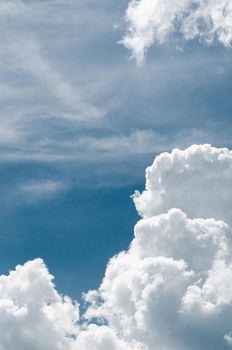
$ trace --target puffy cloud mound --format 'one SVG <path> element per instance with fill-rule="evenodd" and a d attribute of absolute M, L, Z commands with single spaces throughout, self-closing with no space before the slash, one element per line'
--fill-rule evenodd
<path fill-rule="evenodd" d="M 118 336 L 114 329 L 105 325 L 88 324 L 83 322 L 79 324 L 79 305 L 68 297 L 60 295 L 56 290 L 52 281 L 54 277 L 49 272 L 41 259 L 35 259 L 22 265 L 18 265 L 15 270 L 10 272 L 8 276 L 0 275 L 0 349 L 3 350 L 104 350 L 129 350 L 133 349 L 138 350 L 142 349 L 133 340 L 126 342 Z"/>
<path fill-rule="evenodd" d="M 40 350 L 46 350 L 69 349 L 69 338 L 75 337 L 78 331 L 76 323 L 79 319 L 79 309 L 78 304 L 72 302 L 70 298 L 59 295 L 55 289 L 52 281 L 53 277 L 49 273 L 41 258 L 33 261 L 29 261 L 23 266 L 19 266 L 7 276 L 0 276 L 0 350 L 12 350 L 21 349 L 27 350 L 31 349 Z"/>
<path fill-rule="evenodd" d="M 222 219 L 227 222 L 231 222 L 232 218 L 231 214 L 232 200 L 232 152 L 225 148 L 216 148 L 209 145 L 194 145 L 184 150 L 175 149 L 170 153 L 163 153 L 156 157 L 153 164 L 146 169 L 146 190 L 141 194 L 136 192 L 134 196 L 134 200 L 137 210 L 144 218 L 167 212 L 170 208 L 179 208 L 192 218 L 202 217 L 203 218 L 213 218 Z"/>
<path fill-rule="evenodd" d="M 232 309 L 232 280 L 230 236 L 227 225 L 222 221 L 217 221 L 213 219 L 190 219 L 179 209 L 171 209 L 168 213 L 142 220 L 135 226 L 135 237 L 128 251 L 121 253 L 110 261 L 106 271 L 105 277 L 99 290 L 94 297 L 92 292 L 87 297 L 89 301 L 93 300 L 93 305 L 87 312 L 87 317 L 96 317 L 106 319 L 110 326 L 125 339 L 140 342 L 147 350 L 169 349 L 182 350 L 191 349 L 227 349 L 225 338 L 232 328 L 230 320 Z M 99 304 L 95 302 L 97 298 L 103 301 Z"/>
<path fill-rule="evenodd" d="M 182 36 L 184 40 L 189 40 L 197 38 L 210 44 L 216 40 L 227 47 L 231 47 L 232 37 L 232 0 L 138 0 L 131 0 L 126 11 L 126 18 L 128 26 L 127 32 L 122 41 L 125 47 L 132 51 L 132 56 L 136 59 L 139 64 L 143 62 L 147 49 L 155 43 L 164 43 L 172 33 L 177 33 Z"/>
<path fill-rule="evenodd" d="M 134 237 L 128 250 L 120 253 L 111 259 L 106 269 L 104 278 L 98 290 L 88 292 L 85 297 L 88 306 L 80 322 L 78 304 L 66 297 L 58 294 L 52 281 L 52 277 L 40 259 L 29 262 L 23 266 L 19 266 L 7 276 L 0 276 L 0 350 L 32 349 L 41 350 L 191 350 L 226 350 L 232 346 L 232 262 L 231 217 L 230 213 L 232 193 L 231 181 L 232 175 L 232 165 L 231 152 L 226 149 L 219 149 L 206 145 L 190 147 L 183 151 L 177 150 L 159 155 L 146 172 L 146 190 L 141 194 L 137 193 L 134 197 L 136 206 L 143 217 L 135 226 Z"/>
<path fill-rule="evenodd" d="M 135 226 L 135 235 L 128 251 L 123 252 L 109 261 L 103 281 L 98 291 L 90 292 L 86 297 L 90 304 L 85 317 L 106 320 L 107 324 L 127 342 L 133 340 L 148 350 L 184 350 L 227 349 L 232 342 L 232 327 L 231 323 L 232 307 L 232 251 L 231 238 L 232 176 L 232 153 L 226 149 L 219 149 L 206 145 L 193 146 L 182 151 L 177 149 L 170 153 L 164 153 L 157 157 L 151 167 L 146 169 L 146 189 L 142 194 L 136 193 L 134 200 L 137 208 L 143 217 Z"/>

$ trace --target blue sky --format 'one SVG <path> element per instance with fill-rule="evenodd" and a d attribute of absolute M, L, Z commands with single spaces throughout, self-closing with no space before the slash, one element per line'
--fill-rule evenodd
<path fill-rule="evenodd" d="M 211 143 L 216 146 L 231 146 L 231 51 L 218 42 L 208 45 L 196 39 L 187 42 L 180 49 L 174 40 L 150 47 L 145 64 L 139 66 L 130 58 L 130 53 L 120 42 L 126 30 L 125 13 L 128 1 L 37 0 L 26 1 L 0 1 L 0 78 L 0 122 L 1 212 L 0 216 L 1 232 L 0 259 L 1 273 L 5 273 L 17 264 L 36 257 L 42 257 L 56 277 L 56 283 L 61 291 L 78 298 L 82 291 L 97 287 L 104 273 L 106 263 L 113 254 L 127 248 L 133 234 L 133 226 L 139 218 L 130 197 L 134 190 L 144 188 L 144 170 L 159 152 L 168 151 L 177 146 L 182 148 L 194 143 Z"/>

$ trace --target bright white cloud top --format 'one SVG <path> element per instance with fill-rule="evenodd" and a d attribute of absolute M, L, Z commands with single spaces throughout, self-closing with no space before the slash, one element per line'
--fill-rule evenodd
<path fill-rule="evenodd" d="M 165 213 L 172 208 L 179 208 L 185 212 L 190 218 L 207 218 L 212 217 L 225 220 L 226 222 L 231 221 L 231 215 L 232 193 L 229 188 L 232 188 L 232 152 L 225 148 L 217 148 L 206 145 L 198 146 L 194 145 L 183 151 L 175 149 L 170 153 L 163 153 L 157 156 L 153 164 L 146 169 L 146 189 L 141 195 L 135 192 L 134 199 L 138 211 L 144 218 L 159 214 Z"/>
<path fill-rule="evenodd" d="M 141 194 L 137 193 L 134 199 L 137 209 L 143 217 L 135 226 L 135 235 L 128 250 L 121 253 L 111 259 L 106 269 L 105 276 L 98 291 L 91 291 L 85 296 L 88 306 L 82 322 L 80 321 L 78 304 L 58 294 L 52 282 L 52 277 L 40 259 L 28 262 L 23 266 L 19 266 L 7 276 L 0 276 L 0 350 L 28 349 L 43 350 L 181 350 L 229 349 L 232 344 L 232 261 L 231 218 L 230 209 L 232 205 L 232 153 L 227 149 L 219 149 L 206 145 L 190 147 L 183 151 L 175 150 L 170 154 L 164 153 L 157 157 L 152 166 L 146 170 L 146 190 Z"/>
<path fill-rule="evenodd" d="M 138 0 L 131 0 L 126 11 L 127 31 L 122 41 L 125 47 L 131 50 L 133 56 L 139 65 L 143 62 L 147 49 L 154 44 L 164 43 L 172 34 L 176 34 L 186 40 L 191 40 L 196 38 L 209 44 L 217 41 L 226 47 L 230 47 L 232 40 L 232 0 Z"/>

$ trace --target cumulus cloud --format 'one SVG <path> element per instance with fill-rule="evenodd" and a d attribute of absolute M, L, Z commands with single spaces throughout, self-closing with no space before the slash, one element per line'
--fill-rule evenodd
<path fill-rule="evenodd" d="M 170 153 L 163 153 L 157 157 L 152 165 L 146 169 L 146 189 L 141 195 L 135 192 L 134 201 L 138 212 L 144 217 L 150 217 L 154 215 L 164 213 L 174 207 L 182 209 L 186 214 L 192 218 L 212 218 L 222 219 L 226 222 L 231 221 L 231 214 L 230 210 L 232 203 L 232 193 L 230 189 L 232 185 L 232 152 L 225 148 L 216 148 L 209 145 L 194 145 L 184 150 L 175 149 Z"/>
<path fill-rule="evenodd" d="M 78 304 L 72 302 L 70 298 L 59 295 L 55 289 L 52 281 L 53 277 L 49 274 L 47 269 L 41 259 L 27 262 L 24 266 L 19 266 L 7 276 L 0 276 L 0 348 L 9 350 L 20 349 L 42 349 L 46 350 L 69 349 L 69 337 L 74 337 L 77 332 L 76 322 L 79 318 L 79 309 Z"/>
<path fill-rule="evenodd" d="M 230 224 L 232 161 L 229 149 L 218 149 L 205 144 L 201 146 L 192 146 L 183 151 L 176 149 L 170 153 L 164 153 L 157 157 L 152 166 L 146 170 L 146 189 L 142 194 L 137 193 L 134 199 L 137 208 L 144 217 L 135 225 L 135 236 L 128 251 L 122 252 L 111 260 L 107 267 L 104 279 L 98 291 L 88 293 L 86 299 L 91 304 L 86 313 L 87 318 L 98 318 L 106 321 L 125 341 L 135 341 L 146 350 L 163 349 L 185 350 L 200 349 L 226 349 L 231 342 L 231 334 L 230 317 L 232 309 L 232 281 L 231 229 Z"/>
<path fill-rule="evenodd" d="M 209 44 L 217 41 L 226 47 L 230 47 L 232 40 L 232 4 L 231 0 L 177 0 L 173 1 L 167 0 L 131 0 L 126 11 L 127 31 L 122 41 L 125 47 L 131 50 L 133 56 L 140 65 L 143 62 L 147 49 L 154 44 L 164 43 L 173 34 L 178 34 L 185 40 L 191 40 L 196 38 Z"/>
<path fill-rule="evenodd" d="M 232 165 L 231 152 L 226 149 L 219 149 L 206 145 L 190 147 L 182 151 L 177 149 L 160 155 L 146 171 L 146 189 L 142 194 L 137 193 L 134 199 L 137 208 L 143 217 L 135 226 L 134 237 L 128 250 L 121 252 L 109 261 L 103 280 L 98 290 L 89 291 L 84 297 L 87 304 L 85 313 L 80 318 L 78 304 L 67 297 L 58 294 L 52 281 L 52 277 L 42 261 L 38 259 L 19 266 L 7 276 L 0 276 L 0 346 L 2 350 L 30 349 L 47 350 L 53 349 L 70 350 L 185 350 L 226 349 L 232 345 L 231 315 L 232 311 L 232 252 L 230 211 L 231 205 L 231 191 Z"/>
<path fill-rule="evenodd" d="M 0 350 L 14 350 L 18 349 L 29 350 L 33 349 L 38 350 L 107 350 L 111 349 L 118 350 L 128 350 L 132 348 L 121 339 L 119 339 L 113 329 L 105 325 L 98 326 L 93 324 L 89 325 L 83 324 L 79 326 L 79 304 L 69 298 L 69 297 L 61 295 L 57 292 L 53 283 L 53 276 L 49 274 L 48 270 L 41 259 L 36 259 L 33 261 L 28 261 L 26 264 L 17 266 L 15 270 L 10 272 L 8 276 L 0 275 Z"/>
<path fill-rule="evenodd" d="M 129 250 L 112 259 L 106 271 L 105 277 L 96 297 L 103 299 L 101 306 L 94 304 L 87 312 L 87 317 L 97 317 L 106 319 L 112 327 L 126 339 L 133 339 L 142 344 L 145 349 L 202 349 L 209 348 L 213 349 L 226 348 L 225 337 L 230 330 L 231 296 L 231 258 L 229 250 L 229 237 L 226 224 L 221 221 L 197 219 L 191 220 L 179 209 L 172 209 L 166 214 L 147 219 L 137 224 L 135 231 L 135 237 Z"/>

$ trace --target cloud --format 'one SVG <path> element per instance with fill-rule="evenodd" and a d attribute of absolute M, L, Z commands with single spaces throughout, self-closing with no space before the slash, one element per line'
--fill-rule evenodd
<path fill-rule="evenodd" d="M 135 58 L 138 64 L 142 63 L 148 49 L 154 44 L 158 44 L 166 42 L 173 34 L 181 36 L 184 41 L 192 40 L 196 38 L 208 44 L 210 44 L 216 41 L 220 43 L 226 47 L 230 47 L 232 42 L 232 2 L 229 0 L 218 1 L 218 0 L 178 0 L 173 1 L 165 0 L 131 0 L 126 11 L 127 31 L 122 40 L 123 45 L 132 52 L 132 57 Z"/>
<path fill-rule="evenodd" d="M 49 106 L 46 106 L 47 112 L 51 115 L 56 113 L 61 118 L 74 119 L 88 123 L 89 119 L 92 120 L 102 117 L 103 111 L 85 101 L 79 88 L 73 87 L 71 83 L 57 70 L 46 56 L 46 52 L 38 40 L 35 34 L 27 34 L 21 35 L 11 31 L 7 28 L 5 32 L 7 35 L 1 46 L 2 63 L 12 70 L 19 72 L 24 76 L 25 81 L 30 80 L 36 85 L 33 87 L 40 91 L 40 98 L 43 97 L 48 104 L 47 97 L 50 96 L 51 101 L 53 98 L 53 111 L 49 110 Z M 59 113 L 58 108 L 62 109 L 63 111 Z"/>
<path fill-rule="evenodd" d="M 75 142 L 66 143 L 66 146 L 76 147 L 82 148 L 86 150 L 98 152 L 104 154 L 109 154 L 114 155 L 116 154 L 121 155 L 123 154 L 128 156 L 132 154 L 137 154 L 156 153 L 161 152 L 168 148 L 171 149 L 181 141 L 182 145 L 188 143 L 191 139 L 195 139 L 202 140 L 205 136 L 204 132 L 196 129 L 182 130 L 178 132 L 172 136 L 159 133 L 154 130 L 150 129 L 137 129 L 132 131 L 128 134 L 114 134 L 110 136 L 96 137 L 81 137 Z"/>
<path fill-rule="evenodd" d="M 119 350 L 128 350 L 130 349 L 123 340 L 118 338 L 113 329 L 103 325 L 99 326 L 93 324 L 89 326 L 85 325 L 78 325 L 79 317 L 79 305 L 68 297 L 58 294 L 53 283 L 53 276 L 49 274 L 48 270 L 41 259 L 35 259 L 17 267 L 6 276 L 0 276 L 0 348 L 10 350 L 23 349 L 27 350 L 31 349 L 40 350 L 90 350 L 106 350 L 110 349 Z"/>
<path fill-rule="evenodd" d="M 128 156 L 132 154 L 136 154 L 153 153 L 155 149 L 157 152 L 163 149 L 167 139 L 166 137 L 152 130 L 142 130 L 138 129 L 134 130 L 127 134 L 114 134 L 110 136 L 95 137 L 91 136 L 82 136 L 73 140 L 68 141 L 63 144 L 64 147 L 70 149 L 71 153 L 75 150 L 83 150 L 83 152 L 88 152 L 88 154 L 94 153 L 96 157 L 102 158 L 104 159 L 107 155 L 111 158 L 117 157 Z"/>
<path fill-rule="evenodd" d="M 216 148 L 209 145 L 194 145 L 184 150 L 175 149 L 170 153 L 163 153 L 157 157 L 152 165 L 146 169 L 146 189 L 141 195 L 135 192 L 134 201 L 138 212 L 144 217 L 148 217 L 165 212 L 174 207 L 180 208 L 192 218 L 201 217 L 205 218 L 212 217 L 225 220 L 225 222 L 231 222 L 231 216 L 230 209 L 232 202 L 232 194 L 230 190 L 232 183 L 232 152 L 225 148 Z"/>
<path fill-rule="evenodd" d="M 26 141 L 25 146 L 18 149 L 11 149 L 5 148 L 0 155 L 0 161 L 14 162 L 15 161 L 29 161 L 50 162 L 80 160 L 84 161 L 97 160 L 102 161 L 128 158 L 132 155 L 141 155 L 158 153 L 168 149 L 179 146 L 184 146 L 191 141 L 197 141 L 201 142 L 207 136 L 202 130 L 194 129 L 183 129 L 172 135 L 166 135 L 151 129 L 136 129 L 126 133 L 114 133 L 110 135 L 92 136 L 89 135 L 75 134 L 63 139 L 59 139 L 47 137 L 34 143 L 34 149 L 28 149 Z M 6 132 L 9 125 L 6 120 L 6 129 L 3 129 L 3 137 L 1 141 L 3 145 L 9 146 L 9 145 L 16 133 L 12 131 L 12 133 Z M 16 132 L 18 137 L 22 137 L 19 127 Z"/>
<path fill-rule="evenodd" d="M 23 14 L 26 8 L 25 4 L 22 1 L 18 0 L 6 0 L 0 2 L 0 15 L 8 15 L 12 16 L 20 14 Z"/>
<path fill-rule="evenodd" d="M 97 317 L 106 319 L 112 327 L 126 339 L 133 339 L 142 344 L 145 349 L 203 349 L 207 348 L 216 349 L 225 348 L 224 338 L 230 327 L 229 314 L 231 310 L 231 268 L 227 261 L 229 253 L 229 236 L 226 225 L 221 221 L 197 219 L 191 220 L 179 209 L 172 209 L 166 214 L 146 219 L 136 225 L 135 237 L 129 250 L 120 254 L 111 260 L 107 268 L 104 280 L 94 300 L 98 298 L 103 300 L 100 306 L 95 302 L 87 313 L 87 317 Z M 87 299 L 91 301 L 91 292 Z"/>
<path fill-rule="evenodd" d="M 0 348 L 4 350 L 28 349 L 45 350 L 59 349 L 64 350 L 163 350 L 226 349 L 231 346 L 232 278 L 232 250 L 230 209 L 231 199 L 232 158 L 230 150 L 214 148 L 208 145 L 195 145 L 181 151 L 177 149 L 160 155 L 146 171 L 146 191 L 134 197 L 136 206 L 143 217 L 135 226 L 134 237 L 128 250 L 121 252 L 109 261 L 103 280 L 98 290 L 89 291 L 83 298 L 87 304 L 85 313 L 80 317 L 78 304 L 57 293 L 51 277 L 42 260 L 38 259 L 19 266 L 7 276 L 0 276 Z"/>
<path fill-rule="evenodd" d="M 144 217 L 135 225 L 135 236 L 128 250 L 111 259 L 107 267 L 104 279 L 98 291 L 88 293 L 86 299 L 91 305 L 87 311 L 86 317 L 103 319 L 127 341 L 134 340 L 148 350 L 161 349 L 187 350 L 198 349 L 225 349 L 231 341 L 230 314 L 232 310 L 232 279 L 231 228 L 230 223 L 232 164 L 231 152 L 226 149 L 219 149 L 206 145 L 198 146 L 194 145 L 182 151 L 176 149 L 171 153 L 163 153 L 155 159 L 154 164 L 146 170 L 146 191 L 134 197 L 136 207 Z"/>
<path fill-rule="evenodd" d="M 44 180 L 42 181 L 32 181 L 25 183 L 21 184 L 18 186 L 18 190 L 17 192 L 27 201 L 36 201 L 42 199 L 46 199 L 50 198 L 67 189 L 67 184 L 66 186 L 63 182 L 52 180 Z"/>
<path fill-rule="evenodd" d="M 15 349 L 37 349 L 35 350 L 69 349 L 69 337 L 75 336 L 77 331 L 76 322 L 79 318 L 79 309 L 78 304 L 72 302 L 68 297 L 59 295 L 56 290 L 52 281 L 53 277 L 49 274 L 47 269 L 41 259 L 37 259 L 33 261 L 29 261 L 23 266 L 19 266 L 7 276 L 0 276 L 0 325 L 1 329 L 0 338 L 0 348 L 12 350 Z"/>
<path fill-rule="evenodd" d="M 98 107 L 93 95 L 88 88 L 92 78 L 85 80 L 86 75 L 77 63 L 79 50 L 76 46 L 79 40 L 73 41 L 80 26 L 83 31 L 80 36 L 84 42 L 89 31 L 83 28 L 88 12 L 84 5 L 79 4 L 81 13 L 77 17 L 78 7 L 73 1 L 65 2 L 57 0 L 44 1 L 0 0 L 1 35 L 0 44 L 0 73 L 2 77 L 0 85 L 0 96 L 1 108 L 0 119 L 1 129 L 0 134 L 1 154 L 10 152 L 5 158 L 17 156 L 22 149 L 31 159 L 33 152 L 37 156 L 33 151 L 36 147 L 39 138 L 40 143 L 49 137 L 56 140 L 69 135 L 73 130 L 73 125 L 77 128 L 89 126 L 93 127 L 105 118 L 105 108 Z M 57 130 L 62 123 L 62 130 Z M 100 22 L 99 16 L 96 21 Z"/>
<path fill-rule="evenodd" d="M 120 21 L 125 4 L 114 5 L 114 1 L 106 2 L 66 1 L 56 0 L 44 1 L 0 0 L 1 33 L 0 48 L 0 101 L 1 105 L 0 122 L 0 162 L 8 161 L 15 162 L 19 161 L 62 162 L 75 160 L 75 165 L 81 159 L 104 159 L 143 154 L 150 152 L 158 152 L 175 147 L 183 147 L 191 143 L 209 142 L 219 145 L 223 143 L 230 144 L 229 128 L 222 128 L 223 123 L 228 123 L 230 111 L 228 92 L 230 65 L 230 56 L 220 49 L 214 54 L 194 51 L 194 54 L 176 55 L 173 60 L 161 55 L 155 64 L 150 64 L 139 74 L 133 65 L 129 68 L 122 56 L 122 47 L 115 45 L 116 36 L 121 35 L 113 30 L 113 23 Z M 192 128 L 202 133 L 202 137 L 189 137 Z M 185 135 L 178 133 L 184 129 L 188 131 Z M 219 108 L 218 101 L 223 103 L 224 108 Z M 227 74 L 218 74 L 224 69 Z M 154 80 L 160 83 L 154 85 Z"/>

